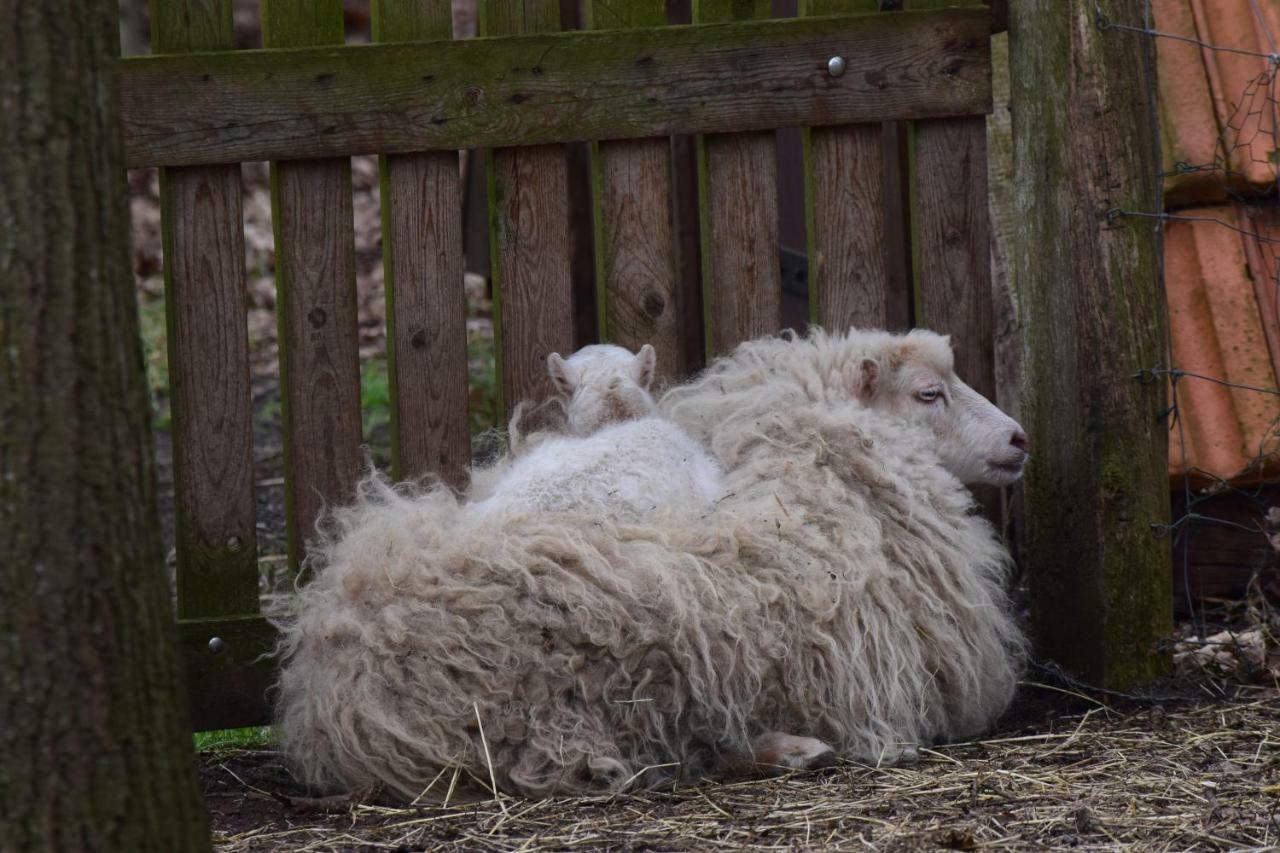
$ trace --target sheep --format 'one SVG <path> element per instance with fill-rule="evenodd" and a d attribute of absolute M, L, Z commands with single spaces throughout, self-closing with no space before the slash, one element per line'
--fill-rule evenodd
<path fill-rule="evenodd" d="M 484 485 L 480 499 L 469 505 L 473 513 L 485 515 L 503 512 L 595 511 L 608 513 L 615 518 L 638 521 L 660 508 L 698 513 L 709 511 L 721 492 L 723 476 L 718 464 L 704 448 L 676 424 L 656 415 L 608 425 L 585 437 L 552 435 L 533 441 L 495 477 L 482 478 Z"/>
<path fill-rule="evenodd" d="M 480 476 L 480 488 L 474 492 L 473 512 L 598 510 L 622 519 L 639 520 L 660 507 L 698 512 L 709 509 L 721 490 L 722 472 L 710 455 L 679 426 L 655 415 L 656 405 L 649 393 L 657 357 L 654 348 L 646 343 L 636 355 L 619 346 L 594 345 L 581 348 L 567 360 L 553 352 L 548 359 L 548 371 L 553 384 L 563 396 L 569 436 L 549 431 L 525 437 L 518 426 L 523 414 L 519 406 L 511 424 L 513 459 L 500 464 L 497 474 Z"/>
<path fill-rule="evenodd" d="M 413 491 L 368 479 L 354 505 L 338 511 L 308 561 L 314 574 L 282 623 L 277 728 L 283 750 L 302 779 L 316 786 L 356 788 L 377 784 L 406 798 L 417 797 L 451 769 L 529 796 L 610 791 L 720 771 L 748 760 L 804 765 L 837 756 L 870 762 L 893 761 L 934 740 L 970 736 L 988 726 L 1010 701 L 1025 653 L 1002 583 L 1009 555 L 939 451 L 945 428 L 874 403 L 875 396 L 915 376 L 905 356 L 933 357 L 945 342 L 935 337 L 814 334 L 810 338 L 745 345 L 688 387 L 669 392 L 659 406 L 697 428 L 725 470 L 725 493 L 713 512 L 700 515 L 660 508 L 639 522 L 590 511 L 480 514 L 468 512 L 446 488 Z M 954 402 L 965 397 L 941 360 L 931 365 Z M 975 458 L 986 458 L 995 440 L 966 427 Z M 1006 423 L 989 417 L 1007 444 Z M 839 349 L 852 366 L 823 351 Z"/>
<path fill-rule="evenodd" d="M 553 352 L 548 356 L 547 367 L 553 386 L 565 401 L 569 433 L 581 436 L 590 435 L 605 426 L 649 415 L 657 410 L 650 390 L 655 376 L 656 350 L 647 343 L 635 355 L 621 346 L 602 344 L 583 347 L 566 359 Z"/>
<path fill-rule="evenodd" d="M 789 334 L 741 343 L 731 356 L 719 359 L 691 383 L 671 389 L 659 402 L 659 410 L 699 439 L 707 442 L 727 417 L 794 403 L 856 400 L 870 408 L 894 414 L 927 427 L 936 436 L 936 449 L 948 469 L 965 484 L 1010 485 L 1020 477 L 1029 455 L 1029 441 L 1021 426 L 956 376 L 949 338 L 918 328 L 904 335 L 857 329 L 836 335 L 815 327 L 802 339 Z"/>

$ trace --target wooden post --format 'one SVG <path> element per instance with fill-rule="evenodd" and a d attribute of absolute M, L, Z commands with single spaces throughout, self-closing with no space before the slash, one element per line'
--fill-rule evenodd
<path fill-rule="evenodd" d="M 883 130 L 879 123 L 805 129 L 804 166 L 811 317 L 830 331 L 842 331 L 852 326 L 890 328 L 905 325 L 906 281 L 902 281 L 902 290 L 894 292 L 889 284 L 883 170 Z M 876 0 L 805 0 L 799 8 L 802 16 L 877 11 Z M 895 312 L 895 303 L 903 309 Z"/>
<path fill-rule="evenodd" d="M 180 618 L 189 619 L 257 614 L 259 606 L 251 394 L 248 344 L 241 173 L 239 163 L 161 169 L 160 183 L 169 370 L 173 418 L 177 610 Z M 233 22 L 230 4 L 161 0 L 150 4 L 155 53 L 227 50 L 233 46 Z"/>
<path fill-rule="evenodd" d="M 463 205 L 458 153 L 446 151 L 385 156 L 380 161 L 380 188 L 386 300 L 388 366 L 391 396 L 392 472 L 397 479 L 435 473 L 452 486 L 464 486 L 471 459 L 467 409 L 468 380 L 463 242 Z M 375 0 L 371 8 L 375 42 L 420 41 L 451 38 L 452 24 L 449 0 Z"/>
<path fill-rule="evenodd" d="M 503 419 L 522 401 L 542 399 L 551 390 L 544 363 L 550 352 L 568 353 L 574 348 L 574 325 L 567 153 L 563 144 L 491 149 L 485 166 L 488 180 L 496 352 L 501 379 Z M 560 4 L 551 0 L 482 0 L 479 7 L 481 34 L 487 36 L 559 31 Z M 540 64 L 519 72 L 535 78 L 544 72 Z"/>
<path fill-rule="evenodd" d="M 676 239 L 673 227 L 673 176 L 671 143 L 668 136 L 634 140 L 602 141 L 593 145 L 592 160 L 599 328 L 601 338 L 635 350 L 649 342 L 657 350 L 659 382 L 678 379 L 688 372 L 681 346 L 681 318 L 678 311 Z M 642 0 L 624 6 L 593 0 L 587 4 L 588 28 L 613 30 L 666 25 L 666 10 L 664 0 Z"/>
<path fill-rule="evenodd" d="M 768 131 L 703 135 L 698 141 L 701 258 L 703 271 L 704 319 L 708 327 L 706 342 L 709 356 L 730 352 L 739 342 L 779 331 L 781 324 L 781 288 L 779 258 L 775 131 Z M 730 2 L 726 0 L 694 0 L 693 17 L 695 23 L 769 18 L 772 10 L 769 0 Z"/>
<path fill-rule="evenodd" d="M 276 260 L 277 303 L 284 432 L 289 564 L 295 571 L 304 557 L 306 539 L 313 535 L 315 522 L 325 506 L 349 501 L 360 472 L 361 415 L 351 170 L 349 158 L 273 162 L 271 178 Z M 302 47 L 344 43 L 342 3 L 337 0 L 265 0 L 262 6 L 263 41 L 266 48 Z"/>
<path fill-rule="evenodd" d="M 1159 414 L 1164 404 L 1164 384 L 1138 378 L 1141 370 L 1160 364 L 1165 319 L 1159 273 L 1159 231 L 1148 218 L 1108 218 L 1111 210 L 1150 211 L 1160 206 L 1156 125 L 1152 115 L 1154 60 L 1151 41 L 1095 26 L 1098 13 L 1118 22 L 1142 24 L 1143 0 L 1027 0 L 1009 5 L 1014 155 L 1014 204 L 1011 243 L 1013 279 L 1024 314 L 1023 416 L 1033 449 L 1025 487 L 1026 537 L 1024 556 L 1030 578 L 1037 654 L 1094 683 L 1119 688 L 1157 675 L 1165 668 L 1156 643 L 1172 631 L 1169 544 L 1152 529 L 1169 521 L 1166 428 Z"/>

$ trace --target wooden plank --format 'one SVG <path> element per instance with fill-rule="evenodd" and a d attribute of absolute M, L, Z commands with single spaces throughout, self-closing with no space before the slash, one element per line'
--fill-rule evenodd
<path fill-rule="evenodd" d="M 305 162 L 287 161 L 271 163 L 272 204 L 276 251 L 277 304 L 282 391 L 288 546 L 291 566 L 296 569 L 303 558 L 306 539 L 314 535 L 315 523 L 324 507 L 348 501 L 360 470 L 361 417 L 352 194 L 350 164 L 346 159 Z M 263 0 L 263 44 L 270 49 L 342 42 L 343 34 L 341 0 Z"/>
<path fill-rule="evenodd" d="M 476 146 L 529 145 L 561 142 L 977 114 L 990 111 L 989 14 L 979 8 L 844 17 L 758 21 L 617 31 L 588 31 L 437 43 L 351 45 L 341 48 L 131 58 L 121 62 L 122 110 L 130 167 L 377 153 L 406 153 Z M 825 73 L 831 55 L 846 57 L 847 73 L 836 79 Z"/>
<path fill-rule="evenodd" d="M 595 145 L 592 158 L 599 328 L 601 337 L 635 351 L 647 342 L 656 347 L 659 383 L 682 377 L 687 370 L 683 353 L 678 294 L 676 249 L 672 215 L 673 175 L 670 138 L 662 137 L 650 139 L 607 141 Z M 624 6 L 604 0 L 591 0 L 587 3 L 589 26 L 599 29 L 623 29 L 666 24 L 665 0 L 641 0 Z"/>
<path fill-rule="evenodd" d="M 759 132 L 705 135 L 698 139 L 698 158 L 701 256 L 708 358 L 729 351 L 739 342 L 779 331 L 781 324 L 781 287 L 778 232 L 777 168 L 774 132 Z M 732 2 L 728 0 L 695 0 L 692 11 L 695 23 L 768 17 L 772 9 L 769 1 Z M 817 67 L 825 69 L 825 56 Z"/>
<path fill-rule="evenodd" d="M 894 121 L 882 124 L 882 180 L 885 215 L 885 241 L 887 291 L 890 297 L 887 303 L 887 328 L 894 331 L 905 331 L 914 325 L 914 267 L 911 226 L 910 152 L 909 148 L 910 122 Z"/>
<path fill-rule="evenodd" d="M 1161 644 L 1172 632 L 1169 538 L 1153 535 L 1152 526 L 1169 524 L 1166 383 L 1138 381 L 1138 371 L 1164 362 L 1166 312 L 1160 273 L 1160 229 L 1144 219 L 1110 221 L 1102 214 L 1108 209 L 1158 210 L 1161 204 L 1160 161 L 1147 76 L 1154 64 L 1155 44 L 1102 32 L 1081 38 L 1080 22 L 1093 20 L 1099 6 L 1090 0 L 1058 0 L 1052 3 L 1009 3 L 1015 189 L 1010 246 L 1025 353 L 1021 410 L 1033 449 L 1024 484 L 1026 514 L 1024 559 L 1029 579 L 1033 634 L 1039 660 L 1052 660 L 1087 682 L 1121 690 L 1168 671 Z M 1111 20 L 1142 20 L 1143 0 L 1109 0 L 1104 7 Z"/>
<path fill-rule="evenodd" d="M 878 122 L 855 125 L 812 128 L 806 132 L 804 152 L 807 233 L 811 316 L 826 329 L 841 330 L 854 326 L 869 328 L 890 328 L 891 320 L 884 195 L 882 129 Z M 847 12 L 873 12 L 877 7 L 875 0 L 805 0 L 800 13 L 811 16 Z"/>
<path fill-rule="evenodd" d="M 917 284 L 918 324 L 951 336 L 956 356 L 956 374 L 989 400 L 995 396 L 993 309 L 992 305 L 985 118 L 979 116 L 919 122 L 915 128 L 915 230 L 913 242 L 918 254 Z"/>
<path fill-rule="evenodd" d="M 277 632 L 264 618 L 254 616 L 231 619 L 187 620 L 178 622 L 179 638 L 193 730 L 202 731 L 269 724 L 271 718 L 268 691 L 275 677 L 277 661 L 269 656 L 274 650 Z"/>
<path fill-rule="evenodd" d="M 518 402 L 544 398 L 550 389 L 545 364 L 549 352 L 567 353 L 574 348 L 572 283 L 566 151 L 560 144 L 498 149 L 487 152 L 494 306 L 503 404 L 508 415 Z M 499 35 L 556 30 L 559 26 L 559 0 L 483 0 L 480 7 L 482 35 Z M 535 78 L 544 74 L 543 65 L 551 56 L 533 59 L 520 74 Z"/>
<path fill-rule="evenodd" d="M 387 308 L 387 348 L 391 399 L 392 473 L 398 479 L 436 474 L 454 487 L 463 487 L 470 462 L 470 439 L 467 413 L 468 377 L 462 219 L 463 207 L 458 153 L 451 151 L 386 156 L 380 163 L 382 235 Z M 372 6 L 374 39 L 386 42 L 448 38 L 452 31 L 450 0 L 376 0 Z"/>
<path fill-rule="evenodd" d="M 180 618 L 249 614 L 258 612 L 258 579 L 256 545 L 256 508 L 253 477 L 252 404 L 249 378 L 241 175 L 238 164 L 161 169 L 162 228 L 173 439 L 177 610 Z M 153 3 L 152 18 L 154 50 L 166 52 L 228 48 L 233 43 L 231 2 L 198 3 L 171 1 Z"/>

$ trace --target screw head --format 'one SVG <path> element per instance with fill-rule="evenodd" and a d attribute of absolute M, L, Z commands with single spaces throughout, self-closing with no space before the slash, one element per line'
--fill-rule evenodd
<path fill-rule="evenodd" d="M 838 77 L 842 76 L 846 68 L 846 64 L 845 59 L 841 56 L 833 56 L 828 60 L 827 67 L 829 74 L 833 77 Z"/>
<path fill-rule="evenodd" d="M 221 654 L 226 648 L 226 643 L 221 637 L 213 636 L 208 642 L 208 647 L 211 653 L 215 655 Z"/>

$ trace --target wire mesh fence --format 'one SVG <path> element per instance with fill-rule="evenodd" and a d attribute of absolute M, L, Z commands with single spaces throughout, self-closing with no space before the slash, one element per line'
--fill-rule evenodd
<path fill-rule="evenodd" d="M 1165 149 L 1157 196 L 1147 210 L 1108 210 L 1107 219 L 1149 219 L 1160 231 L 1166 290 L 1166 341 L 1164 362 L 1139 368 L 1135 380 L 1167 383 L 1169 403 L 1163 414 L 1170 431 L 1170 472 L 1174 511 L 1171 524 L 1150 524 L 1152 535 L 1171 537 L 1175 562 L 1176 609 L 1185 619 L 1171 643 L 1178 668 L 1269 681 L 1279 676 L 1280 592 L 1280 352 L 1280 100 L 1277 96 L 1277 71 L 1280 67 L 1280 10 L 1253 0 L 1207 4 L 1197 0 L 1146 0 L 1144 21 L 1111 20 L 1099 9 L 1094 20 L 1100 37 L 1154 40 L 1158 59 L 1146 80 Z"/>

